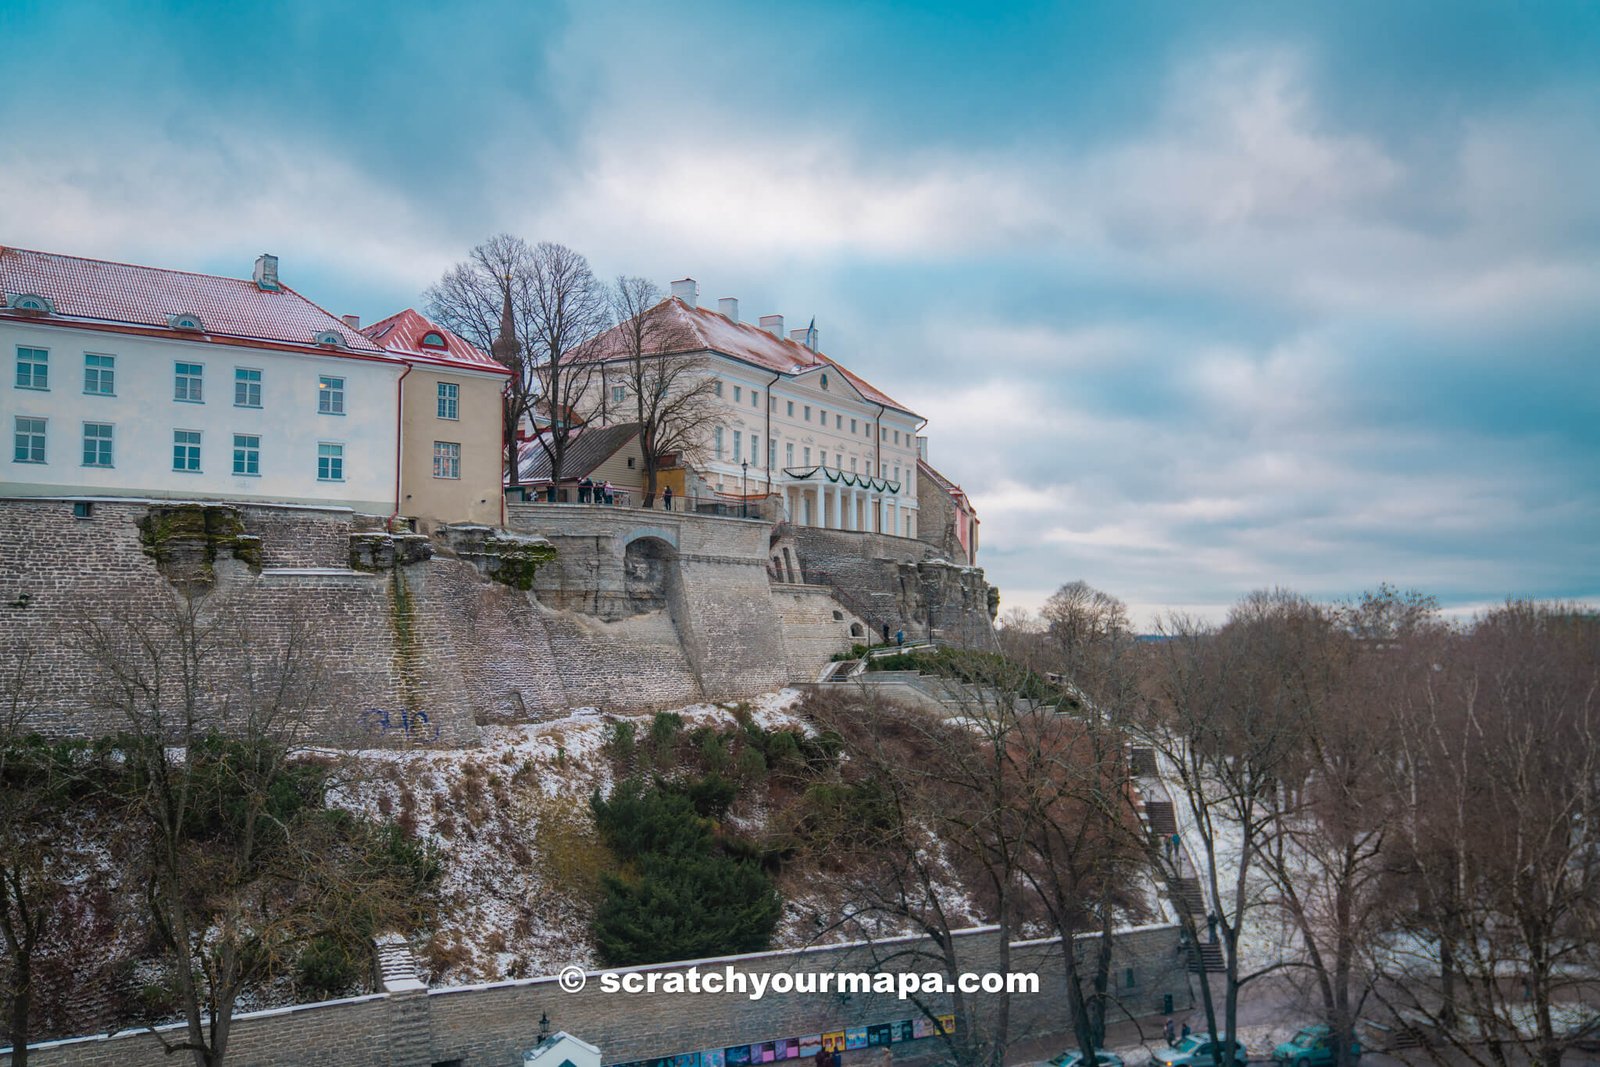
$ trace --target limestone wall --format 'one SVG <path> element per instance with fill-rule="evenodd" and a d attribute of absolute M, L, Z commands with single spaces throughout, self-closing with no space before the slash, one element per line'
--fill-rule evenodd
<path fill-rule="evenodd" d="M 829 587 L 774 583 L 771 587 L 772 603 L 782 625 L 790 678 L 795 681 L 815 681 L 819 672 L 835 653 L 846 651 L 854 644 L 865 643 L 869 631 L 865 622 L 838 601 Z"/>
<path fill-rule="evenodd" d="M 464 1067 L 513 1065 L 537 1042 L 539 1019 L 598 1046 L 607 1065 L 913 1019 L 922 1013 L 916 1004 L 885 993 L 768 993 L 758 1001 L 740 993 L 606 993 L 598 975 L 591 975 L 582 992 L 564 993 L 553 978 L 398 993 L 239 1017 L 228 1061 L 238 1067 L 283 1064 L 389 1064 L 399 1067 L 458 1062 Z M 1118 932 L 1114 944 L 1113 979 L 1121 1011 L 1136 1017 L 1159 1014 L 1169 995 L 1176 1010 L 1187 1010 L 1192 999 L 1175 926 L 1152 926 Z M 742 974 L 939 971 L 930 944 L 915 938 L 699 961 L 699 973 L 730 967 Z M 1011 1035 L 1033 1037 L 1068 1034 L 1060 941 L 1045 940 L 1012 944 L 1010 972 L 1038 974 L 1039 992 L 1012 997 Z M 32 1052 L 36 1067 L 78 1067 L 113 1063 L 126 1067 L 164 1067 L 172 1062 L 148 1033 L 50 1043 Z M 955 938 L 961 970 L 978 974 L 998 970 L 998 941 L 992 928 L 964 931 Z M 936 1038 L 895 1045 L 897 1061 L 937 1056 L 941 1048 Z M 845 1054 L 847 1063 L 877 1063 L 877 1048 Z M 939 993 L 925 1000 L 929 1010 L 949 1012 L 952 998 Z M 683 972 L 689 963 L 629 969 L 646 973 Z M 1080 960 L 1091 958 L 1096 942 L 1093 936 L 1076 941 Z M 989 1014 L 994 998 L 975 994 L 979 1017 Z"/>
<path fill-rule="evenodd" d="M 797 553 L 804 583 L 831 586 L 842 603 L 868 622 L 880 639 L 885 625 L 891 635 L 902 628 L 910 638 L 931 637 L 952 644 L 989 650 L 997 647 L 989 611 L 989 589 L 982 570 L 935 559 L 934 547 L 914 539 L 794 526 L 789 532 Z"/>

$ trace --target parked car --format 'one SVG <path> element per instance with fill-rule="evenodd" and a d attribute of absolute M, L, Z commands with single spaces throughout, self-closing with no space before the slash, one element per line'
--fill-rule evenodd
<path fill-rule="evenodd" d="M 1275 1062 L 1295 1065 L 1299 1067 L 1327 1067 L 1335 1062 L 1336 1049 L 1330 1028 L 1324 1024 L 1302 1027 L 1290 1040 L 1275 1046 L 1271 1056 Z M 1351 1058 L 1359 1058 L 1363 1051 L 1359 1041 L 1352 1037 Z"/>
<path fill-rule="evenodd" d="M 1049 1062 L 1054 1067 L 1081 1067 L 1085 1062 L 1081 1050 L 1067 1050 L 1052 1058 Z M 1116 1054 L 1101 1050 L 1095 1054 L 1095 1067 L 1126 1067 L 1124 1060 Z"/>
<path fill-rule="evenodd" d="M 1193 1034 L 1177 1042 L 1176 1046 L 1165 1050 L 1157 1049 L 1152 1061 L 1162 1067 L 1227 1067 L 1249 1063 L 1248 1052 L 1243 1043 L 1229 1040 L 1226 1034 L 1219 1035 L 1214 1039 L 1209 1035 Z"/>

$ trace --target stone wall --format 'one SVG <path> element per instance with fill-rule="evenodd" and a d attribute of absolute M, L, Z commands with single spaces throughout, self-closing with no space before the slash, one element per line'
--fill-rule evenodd
<path fill-rule="evenodd" d="M 951 644 L 988 650 L 997 648 L 990 613 L 990 590 L 980 568 L 960 566 L 937 558 L 933 547 L 915 539 L 795 526 L 788 531 L 797 549 L 803 582 L 830 586 L 842 603 L 866 621 L 881 640 L 884 625 L 891 635 L 902 628 L 912 638 L 930 637 Z"/>
<path fill-rule="evenodd" d="M 390 994 L 239 1017 L 228 1061 L 238 1067 L 274 1064 L 389 1064 L 399 1067 L 458 1062 L 464 1067 L 511 1067 L 537 1041 L 539 1019 L 600 1047 L 605 1064 L 627 1062 L 917 1018 L 920 1007 L 884 993 L 768 993 L 758 1001 L 742 993 L 605 992 L 599 975 L 591 975 L 583 991 L 567 994 L 553 978 L 429 990 L 424 997 L 410 988 Z M 1121 1012 L 1137 1018 L 1162 1013 L 1169 995 L 1176 1010 L 1187 1010 L 1192 1000 L 1176 926 L 1150 926 L 1117 933 L 1112 974 Z M 700 974 L 729 967 L 742 974 L 940 971 L 927 941 L 907 939 L 699 961 Z M 1059 940 L 1013 943 L 1009 971 L 1039 975 L 1039 992 L 1012 997 L 1012 1036 L 1068 1035 Z M 50 1043 L 32 1052 L 36 1067 L 74 1067 L 115 1063 L 124 1067 L 155 1067 L 172 1063 L 149 1034 L 137 1033 Z M 973 973 L 997 972 L 998 941 L 992 928 L 960 932 L 955 939 L 961 970 Z M 942 1046 L 933 1038 L 895 1047 L 897 1061 L 937 1055 Z M 846 1062 L 875 1065 L 882 1052 L 874 1049 L 845 1054 Z M 648 975 L 686 971 L 688 963 L 628 969 Z M 951 997 L 939 993 L 925 1002 L 936 1014 L 951 1010 Z M 1093 935 L 1076 941 L 1079 959 L 1090 959 L 1097 942 Z M 979 1018 L 993 1009 L 993 997 L 973 996 Z"/>
<path fill-rule="evenodd" d="M 838 601 L 829 587 L 773 583 L 770 596 L 782 626 L 790 676 L 793 681 L 815 681 L 820 671 L 836 653 L 846 651 L 854 644 L 866 642 L 869 632 L 865 622 Z"/>

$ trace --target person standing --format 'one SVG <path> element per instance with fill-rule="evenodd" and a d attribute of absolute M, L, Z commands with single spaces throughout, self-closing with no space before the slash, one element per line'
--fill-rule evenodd
<path fill-rule="evenodd" d="M 831 1067 L 832 1063 L 832 1054 L 825 1048 L 819 1048 L 814 1058 L 814 1067 Z"/>
<path fill-rule="evenodd" d="M 1217 929 L 1219 918 L 1217 914 L 1213 912 L 1207 915 L 1208 933 L 1208 941 L 1214 944 L 1217 940 Z"/>
<path fill-rule="evenodd" d="M 1163 1030 L 1166 1042 L 1169 1047 L 1175 1046 L 1177 1030 L 1174 1020 L 1169 1016 L 1165 1022 Z"/>
<path fill-rule="evenodd" d="M 896 643 L 898 647 L 903 647 L 905 638 L 903 629 L 897 629 L 895 636 Z"/>
<path fill-rule="evenodd" d="M 668 511 L 672 511 L 673 489 L 669 486 L 664 489 L 663 494 L 664 509 Z"/>

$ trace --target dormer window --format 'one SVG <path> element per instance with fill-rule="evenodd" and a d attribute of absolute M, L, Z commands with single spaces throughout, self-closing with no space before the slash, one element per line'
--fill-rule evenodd
<path fill-rule="evenodd" d="M 19 294 L 11 297 L 7 300 L 7 304 L 11 309 L 21 311 L 44 315 L 53 314 L 55 309 L 52 302 L 46 297 L 36 294 Z"/>
<path fill-rule="evenodd" d="M 203 326 L 199 317 L 191 313 L 178 313 L 169 316 L 168 322 L 171 329 L 194 332 L 203 332 Z"/>
<path fill-rule="evenodd" d="M 828 375 L 825 372 L 820 375 L 820 383 L 822 391 L 827 391 L 829 387 Z"/>
<path fill-rule="evenodd" d="M 336 330 L 325 330 L 316 334 L 314 340 L 317 345 L 328 347 L 344 347 L 345 343 L 343 336 Z"/>
<path fill-rule="evenodd" d="M 436 331 L 429 331 L 423 335 L 420 341 L 421 347 L 442 350 L 447 349 L 447 344 L 442 334 Z"/>

